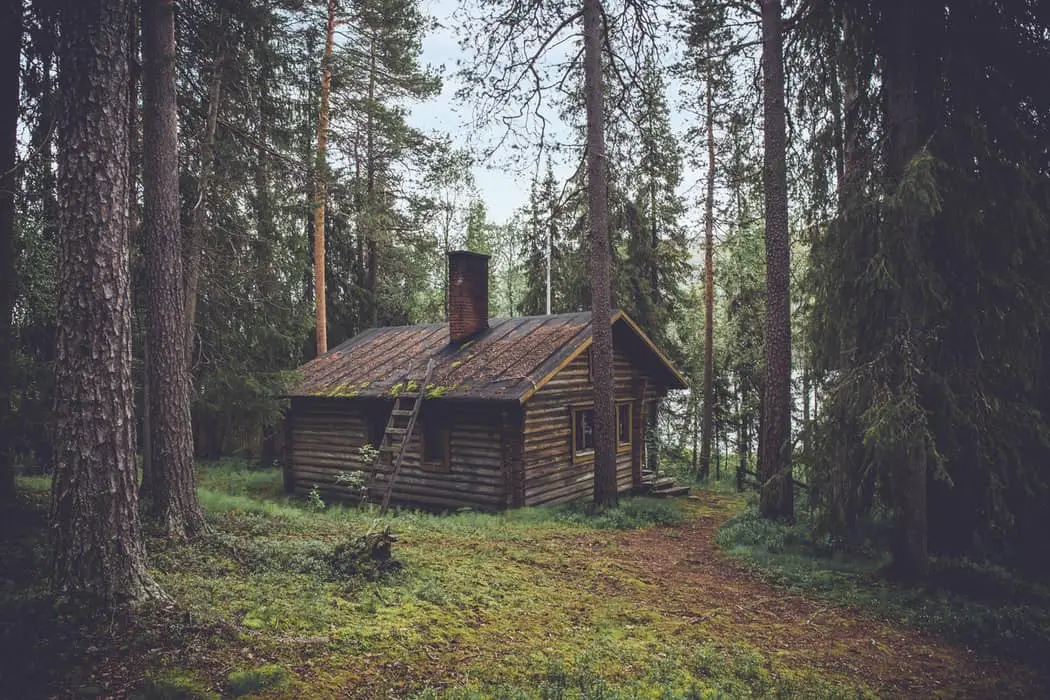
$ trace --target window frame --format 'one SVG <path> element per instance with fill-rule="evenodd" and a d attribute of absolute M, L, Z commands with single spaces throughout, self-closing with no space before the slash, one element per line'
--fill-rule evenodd
<path fill-rule="evenodd" d="M 580 405 L 578 406 L 570 406 L 570 444 L 571 456 L 573 464 L 592 462 L 595 457 L 595 453 L 593 441 L 594 405 Z M 590 413 L 591 429 L 591 447 L 580 450 L 577 449 L 577 414 L 582 413 Z"/>
<path fill-rule="evenodd" d="M 377 402 L 366 409 L 367 421 L 367 432 L 366 439 L 367 443 L 378 449 L 382 443 L 389 421 L 392 409 L 392 405 L 388 405 L 384 402 Z"/>
<path fill-rule="evenodd" d="M 420 415 L 421 423 L 419 434 L 420 446 L 420 466 L 424 469 L 450 471 L 451 467 L 451 423 L 446 419 L 438 418 L 432 415 L 427 419 Z M 435 434 L 443 444 L 442 456 L 436 459 L 428 456 L 428 447 L 434 440 Z"/>
<path fill-rule="evenodd" d="M 616 438 L 617 452 L 625 452 L 630 450 L 633 445 L 633 401 L 616 401 Z M 628 428 L 625 441 L 621 431 L 620 410 L 627 408 L 627 424 Z"/>

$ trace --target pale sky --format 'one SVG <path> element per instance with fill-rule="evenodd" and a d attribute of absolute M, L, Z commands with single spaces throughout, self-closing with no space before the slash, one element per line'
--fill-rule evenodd
<path fill-rule="evenodd" d="M 476 134 L 471 123 L 471 105 L 458 104 L 453 97 L 460 85 L 456 72 L 456 59 L 466 58 L 457 41 L 454 31 L 455 21 L 452 16 L 462 0 L 423 0 L 423 9 L 442 25 L 425 38 L 423 44 L 423 62 L 435 66 L 445 65 L 444 85 L 441 95 L 425 103 L 413 106 L 410 121 L 417 128 L 440 131 L 452 135 L 460 147 L 491 143 L 498 134 L 494 129 Z M 496 223 L 505 223 L 515 210 L 527 202 L 532 166 L 526 164 L 522 172 L 513 172 L 506 163 L 507 158 L 497 153 L 491 164 L 474 166 L 474 174 L 477 188 L 487 207 L 489 219 Z M 696 186 L 700 173 L 686 161 L 684 167 L 682 192 L 691 207 L 697 198 Z M 676 107 L 678 89 L 672 83 L 668 98 L 672 111 L 672 126 L 681 135 L 688 126 L 689 117 Z M 555 163 L 555 175 L 560 178 L 568 178 L 574 165 Z"/>
<path fill-rule="evenodd" d="M 424 0 L 424 10 L 437 19 L 442 26 L 426 37 L 423 43 L 423 62 L 434 66 L 445 65 L 443 93 L 436 98 L 413 107 L 410 121 L 414 126 L 426 130 L 435 130 L 451 134 L 459 146 L 470 146 L 479 139 L 487 138 L 491 134 L 475 134 L 470 123 L 471 110 L 469 105 L 457 105 L 453 97 L 460 84 L 456 76 L 456 60 L 463 55 L 452 29 L 452 14 L 459 0 Z M 490 220 L 500 224 L 509 219 L 515 209 L 526 203 L 528 197 L 529 181 L 524 175 L 520 177 L 502 168 L 477 165 L 474 170 L 475 181 L 480 196 L 486 203 Z"/>

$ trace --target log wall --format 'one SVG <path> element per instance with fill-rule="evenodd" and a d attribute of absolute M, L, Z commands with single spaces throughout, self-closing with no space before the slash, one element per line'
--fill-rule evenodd
<path fill-rule="evenodd" d="M 572 409 L 593 407 L 593 390 L 586 351 L 564 367 L 521 408 L 491 403 L 425 403 L 392 494 L 392 503 L 434 509 L 466 507 L 488 510 L 566 502 L 590 498 L 593 493 L 593 460 L 572 462 Z M 371 471 L 360 459 L 359 449 L 367 440 L 375 411 L 382 411 L 379 421 L 384 422 L 390 408 L 351 398 L 293 398 L 286 425 L 285 483 L 288 491 L 305 494 L 315 487 L 328 498 L 357 499 L 352 490 L 335 482 L 340 471 Z M 618 488 L 622 493 L 640 485 L 643 451 L 642 441 L 648 407 L 667 392 L 617 349 L 614 354 L 616 402 L 632 401 L 632 445 L 617 452 Z M 449 467 L 423 463 L 421 438 L 428 409 L 435 412 L 450 431 Z M 386 482 L 380 475 L 369 497 L 381 500 Z"/>
<path fill-rule="evenodd" d="M 441 406 L 440 418 L 450 431 L 450 461 L 448 467 L 422 463 L 421 438 L 426 411 L 420 416 L 392 493 L 391 503 L 435 509 L 469 507 L 486 510 L 497 510 L 508 506 L 507 476 L 504 472 L 504 421 L 512 423 L 514 419 L 489 405 Z M 337 474 L 344 471 L 371 471 L 360 459 L 359 449 L 367 440 L 373 411 L 383 410 L 373 403 L 337 398 L 294 398 L 289 413 L 287 427 L 289 437 L 285 462 L 287 489 L 303 495 L 316 486 L 321 493 L 329 497 L 352 499 L 357 497 L 351 489 L 336 483 Z M 369 498 L 381 499 L 386 481 L 380 476 Z M 515 454 L 512 443 L 506 453 L 509 459 Z"/>
<path fill-rule="evenodd" d="M 593 497 L 593 460 L 572 463 L 572 407 L 588 408 L 593 406 L 593 388 L 588 369 L 588 349 L 561 370 L 526 403 L 525 415 L 524 468 L 524 504 L 529 506 L 573 501 Z M 614 352 L 615 396 L 617 402 L 629 401 L 633 402 L 632 425 L 632 446 L 617 452 L 617 480 L 619 492 L 627 491 L 640 484 L 641 468 L 641 446 L 638 441 L 644 424 L 644 406 L 663 395 L 663 390 L 653 382 L 620 351 Z"/>

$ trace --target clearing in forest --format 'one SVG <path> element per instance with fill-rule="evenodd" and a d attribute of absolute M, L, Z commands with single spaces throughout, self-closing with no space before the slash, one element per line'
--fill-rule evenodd
<path fill-rule="evenodd" d="M 719 553 L 713 538 L 720 524 L 743 507 L 739 498 L 703 492 L 674 503 L 630 498 L 615 512 L 593 520 L 577 508 L 539 508 L 492 515 L 471 513 L 437 516 L 404 511 L 392 517 L 401 569 L 372 581 L 340 578 L 339 542 L 371 525 L 375 511 L 287 501 L 280 495 L 280 473 L 224 467 L 203 469 L 201 494 L 212 531 L 196 546 L 175 546 L 150 538 L 151 568 L 176 603 L 132 619 L 86 625 L 70 607 L 56 609 L 42 594 L 46 480 L 23 479 L 23 506 L 4 527 L 14 535 L 0 550 L 0 645 L 6 648 L 0 686 L 20 697 L 77 693 L 88 696 L 191 697 L 517 697 L 688 698 L 692 697 L 1037 696 L 1050 692 L 1046 671 L 976 652 L 856 610 L 840 607 L 762 582 Z M 625 530 L 615 528 L 649 522 L 658 524 Z"/>

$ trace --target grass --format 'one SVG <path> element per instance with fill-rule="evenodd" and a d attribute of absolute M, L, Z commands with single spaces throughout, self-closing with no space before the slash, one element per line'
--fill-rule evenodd
<path fill-rule="evenodd" d="M 723 622 L 695 623 L 696 611 L 678 608 L 677 581 L 656 576 L 634 558 L 639 537 L 649 537 L 659 549 L 679 541 L 697 519 L 723 518 L 736 501 L 628 499 L 617 508 L 594 514 L 582 505 L 530 508 L 494 514 L 466 511 L 441 515 L 408 510 L 395 511 L 379 524 L 377 508 L 326 503 L 318 507 L 283 495 L 280 473 L 228 460 L 199 469 L 199 492 L 211 531 L 192 546 L 149 538 L 150 571 L 176 603 L 116 619 L 96 620 L 76 606 L 57 603 L 45 591 L 47 479 L 21 479 L 19 508 L 1 515 L 7 537 L 0 544 L 0 645 L 13 650 L 0 670 L 0 687 L 19 696 L 95 694 L 170 698 L 257 697 L 580 698 L 859 697 L 878 690 L 836 666 L 766 644 L 767 622 L 745 630 Z M 391 544 L 396 566 L 362 565 L 361 551 Z M 388 523 L 391 537 L 362 541 L 363 533 L 382 534 Z M 674 567 L 689 553 L 666 554 Z"/>
<path fill-rule="evenodd" d="M 795 525 L 778 524 L 761 519 L 753 505 L 727 522 L 715 538 L 725 553 L 747 564 L 755 572 L 786 588 L 818 595 L 834 603 L 855 606 L 893 620 L 932 631 L 969 646 L 978 647 L 1032 663 L 1045 663 L 1050 657 L 1050 584 L 1025 579 L 1000 567 L 963 560 L 934 559 L 926 582 L 918 587 L 906 588 L 885 580 L 882 574 L 889 561 L 887 532 L 874 528 L 863 545 L 844 550 L 817 534 L 813 521 L 801 512 Z"/>

